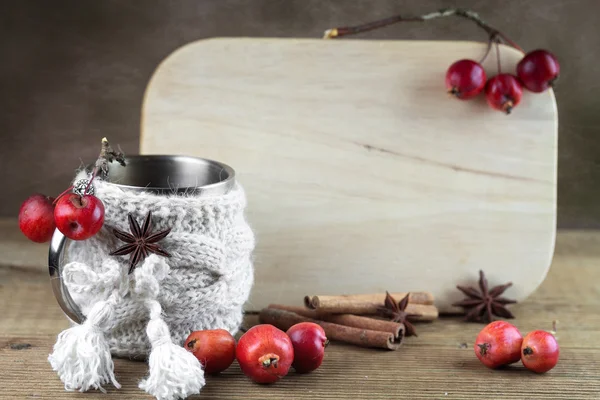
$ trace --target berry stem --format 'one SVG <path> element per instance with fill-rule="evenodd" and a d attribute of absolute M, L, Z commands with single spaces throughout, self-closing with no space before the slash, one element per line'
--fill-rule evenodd
<path fill-rule="evenodd" d="M 488 45 L 486 49 L 486 51 L 482 58 L 480 59 L 479 64 L 483 64 L 483 63 L 488 56 L 490 52 L 491 48 L 493 44 L 494 37 L 490 36 L 489 40 L 488 41 Z"/>
<path fill-rule="evenodd" d="M 97 167 L 94 167 L 93 172 L 92 170 L 91 178 L 90 178 L 86 187 L 84 191 L 84 195 L 88 194 L 88 191 L 93 181 L 97 174 Z"/>
<path fill-rule="evenodd" d="M 369 22 L 364 24 L 353 26 L 332 28 L 325 31 L 323 39 L 330 39 L 369 31 L 385 27 L 400 22 L 425 22 L 429 20 L 446 17 L 455 16 L 471 20 L 486 32 L 490 38 L 494 38 L 498 37 L 511 46 L 524 53 L 526 53 L 522 48 L 503 33 L 488 24 L 476 13 L 470 10 L 455 8 L 448 8 L 426 14 L 419 16 L 414 16 L 406 17 L 398 15 L 375 21 Z"/>
<path fill-rule="evenodd" d="M 501 66 L 500 57 L 499 42 L 497 39 L 495 43 L 496 45 L 496 52 L 497 64 L 498 74 L 501 74 Z"/>
<path fill-rule="evenodd" d="M 558 322 L 557 320 L 553 320 L 552 323 L 552 330 L 549 332 L 553 335 L 556 336 L 557 332 L 557 326 Z"/>
<path fill-rule="evenodd" d="M 508 44 L 514 48 L 518 50 L 524 54 L 526 54 L 525 50 L 509 38 L 503 33 L 499 31 L 496 31 L 498 36 L 499 36 Z"/>
<path fill-rule="evenodd" d="M 99 171 L 100 171 L 100 168 L 96 165 L 93 169 L 88 183 L 84 191 L 84 195 L 87 195 L 88 193 L 89 188 L 90 188 L 93 181 L 96 177 L 97 176 Z"/>
<path fill-rule="evenodd" d="M 71 186 L 64 191 L 56 197 L 52 204 L 55 205 L 61 197 L 70 192 L 74 188 L 72 184 Z"/>
<path fill-rule="evenodd" d="M 355 26 L 334 28 L 326 30 L 323 39 L 330 39 L 344 36 L 351 35 L 378 29 L 400 22 L 422 22 L 424 21 L 423 17 L 405 17 L 399 15 Z"/>

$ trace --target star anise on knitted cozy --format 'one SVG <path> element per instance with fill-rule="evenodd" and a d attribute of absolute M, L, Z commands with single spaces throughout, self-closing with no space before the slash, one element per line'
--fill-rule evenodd
<path fill-rule="evenodd" d="M 165 238 L 170 233 L 171 229 L 166 229 L 152 234 L 152 215 L 149 211 L 141 228 L 138 223 L 130 213 L 128 218 L 131 234 L 118 229 L 113 229 L 113 233 L 117 238 L 126 243 L 126 244 L 110 253 L 111 256 L 118 256 L 131 254 L 129 261 L 129 274 L 131 274 L 138 263 L 143 260 L 151 253 L 167 257 L 170 257 L 170 254 L 158 246 L 157 242 Z"/>
<path fill-rule="evenodd" d="M 506 305 L 516 303 L 515 300 L 508 299 L 500 296 L 512 285 L 512 282 L 502 285 L 498 285 L 488 290 L 488 282 L 483 272 L 480 269 L 479 290 L 473 287 L 466 287 L 458 285 L 457 288 L 469 298 L 453 304 L 453 306 L 462 307 L 466 312 L 465 321 L 490 323 L 494 320 L 494 316 L 498 316 L 504 318 L 514 318 L 514 316 L 506 307 Z"/>
<path fill-rule="evenodd" d="M 405 333 L 406 336 L 418 336 L 414 325 L 408 321 L 409 314 L 405 311 L 409 301 L 409 293 L 398 303 L 386 290 L 386 296 L 384 302 L 384 307 L 379 307 L 378 310 L 382 316 L 389 317 L 391 321 L 402 323 L 405 327 L 406 332 Z"/>

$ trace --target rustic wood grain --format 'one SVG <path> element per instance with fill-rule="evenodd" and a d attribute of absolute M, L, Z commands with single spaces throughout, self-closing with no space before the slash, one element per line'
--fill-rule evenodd
<path fill-rule="evenodd" d="M 521 103 L 509 117 L 488 107 L 483 96 L 465 103 L 445 95 L 444 75 L 448 65 L 460 58 L 478 58 L 485 51 L 485 43 L 455 42 L 222 38 L 193 42 L 175 51 L 156 70 L 146 92 L 142 113 L 141 152 L 153 154 L 187 154 L 220 160 L 234 167 L 248 194 L 248 218 L 257 235 L 256 282 L 248 306 L 256 310 L 273 302 L 300 305 L 304 294 L 346 294 L 425 290 L 433 292 L 440 310 L 448 310 L 461 294 L 446 290 L 449 278 L 466 285 L 477 279 L 479 267 L 485 264 L 488 278 L 516 283 L 506 294 L 520 300 L 531 294 L 543 279 L 551 262 L 556 222 L 557 111 L 553 91 L 537 94 L 525 92 Z M 511 72 L 522 55 L 513 49 L 502 47 L 502 69 Z M 497 73 L 494 55 L 484 64 L 489 74 Z M 523 268 L 528 270 L 527 279 L 520 279 Z"/>
<path fill-rule="evenodd" d="M 393 398 L 430 399 L 600 399 L 600 382 L 597 377 L 600 360 L 600 300 L 598 285 L 600 278 L 600 232 L 559 232 L 554 262 L 544 283 L 527 301 L 512 307 L 517 319 L 513 322 L 524 332 L 535 329 L 550 329 L 553 320 L 558 320 L 558 339 L 561 346 L 560 362 L 555 369 L 544 375 L 532 374 L 519 365 L 503 370 L 493 371 L 483 367 L 476 359 L 470 346 L 482 325 L 464 323 L 457 317 L 444 317 L 436 322 L 418 324 L 419 337 L 407 338 L 402 348 L 394 352 L 363 349 L 334 343 L 328 348 L 323 366 L 311 375 L 298 375 L 293 373 L 273 386 L 259 386 L 245 378 L 236 363 L 221 376 L 207 378 L 207 384 L 198 399 L 364 399 L 387 400 Z M 135 386 L 148 369 L 144 363 L 125 360 L 116 360 L 116 372 L 123 390 L 110 389 L 108 395 L 97 393 L 67 393 L 46 360 L 57 334 L 68 325 L 52 296 L 45 269 L 17 269 L 0 266 L 0 373 L 0 399 L 100 399 L 109 398 L 132 399 L 152 399 Z M 253 323 L 255 317 L 248 317 L 247 324 Z M 450 291 L 455 282 L 446 282 Z"/>

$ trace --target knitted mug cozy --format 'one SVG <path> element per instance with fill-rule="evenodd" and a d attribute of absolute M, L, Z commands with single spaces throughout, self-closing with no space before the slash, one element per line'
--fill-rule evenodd
<path fill-rule="evenodd" d="M 134 358 L 148 357 L 150 369 L 148 377 L 140 383 L 140 387 L 161 400 L 183 398 L 199 392 L 204 383 L 203 371 L 197 359 L 181 346 L 191 331 L 222 328 L 235 335 L 242 320 L 242 308 L 249 295 L 253 280 L 252 252 L 254 248 L 254 236 L 244 216 L 246 201 L 244 191 L 239 184 L 224 195 L 160 195 L 149 192 L 135 192 L 101 180 L 93 180 L 95 194 L 105 205 L 104 226 L 98 234 L 88 240 L 71 242 L 66 250 L 66 264 L 63 268 L 62 278 L 71 296 L 86 317 L 85 321 L 60 333 L 49 360 L 68 390 L 85 391 L 92 388 L 104 391 L 103 385 L 110 382 L 119 389 L 113 370 L 112 355 Z M 159 245 L 170 254 L 169 258 L 152 254 L 139 264 L 129 275 L 128 257 L 108 255 L 122 244 L 112 233 L 113 228 L 128 231 L 128 215 L 141 222 L 151 211 L 154 231 L 172 228 L 169 234 Z M 75 181 L 87 176 L 82 172 Z"/>

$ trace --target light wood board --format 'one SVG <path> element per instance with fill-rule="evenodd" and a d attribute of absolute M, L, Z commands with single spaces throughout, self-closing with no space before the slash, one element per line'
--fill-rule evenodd
<path fill-rule="evenodd" d="M 447 67 L 457 59 L 482 57 L 486 44 L 467 42 L 325 40 L 221 38 L 194 42 L 174 52 L 157 68 L 148 86 L 142 112 L 141 152 L 149 154 L 189 154 L 226 162 L 236 170 L 249 198 L 248 216 L 257 236 L 255 285 L 247 308 L 255 310 L 269 303 L 301 304 L 305 294 L 330 294 L 432 290 L 442 311 L 449 311 L 451 303 L 462 298 L 454 288 L 455 284 L 475 284 L 478 269 L 485 269 L 491 284 L 515 282 L 506 295 L 523 301 L 545 278 L 552 259 L 555 235 L 557 138 L 557 109 L 552 91 L 541 94 L 525 93 L 521 103 L 509 117 L 488 107 L 482 95 L 473 101 L 458 101 L 445 94 L 444 77 Z M 515 50 L 501 47 L 502 71 L 513 71 L 521 55 Z M 496 73 L 496 60 L 493 52 L 484 65 L 490 76 Z"/>
<path fill-rule="evenodd" d="M 597 283 L 600 279 L 600 232 L 559 232 L 556 256 L 547 279 L 527 302 L 510 306 L 517 318 L 512 322 L 524 333 L 537 329 L 550 329 L 552 320 L 559 320 L 557 337 L 561 348 L 559 363 L 554 370 L 542 375 L 530 373 L 520 363 L 506 369 L 492 371 L 483 366 L 475 357 L 472 346 L 482 324 L 462 323 L 459 317 L 445 317 L 431 323 L 417 323 L 418 337 L 407 338 L 401 348 L 394 352 L 348 346 L 334 342 L 327 348 L 322 366 L 313 373 L 304 376 L 292 372 L 278 383 L 268 386 L 254 384 L 244 376 L 236 362 L 221 376 L 206 376 L 206 385 L 199 396 L 193 396 L 189 400 L 278 399 L 367 399 L 371 400 L 416 399 L 446 400 L 487 399 L 566 399 L 600 399 L 600 381 L 597 374 L 600 361 L 600 300 Z M 115 359 L 115 374 L 123 387 L 120 391 L 108 386 L 108 394 L 67 392 L 46 359 L 58 333 L 69 325 L 54 299 L 45 267 L 36 270 L 7 268 L 2 263 L 5 254 L 0 254 L 0 303 L 3 313 L 0 323 L 0 399 L 73 399 L 92 400 L 121 399 L 155 399 L 137 388 L 138 381 L 149 371 L 146 363 Z M 245 323 L 248 327 L 254 320 L 250 318 Z"/>

